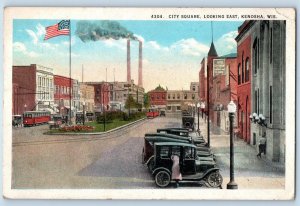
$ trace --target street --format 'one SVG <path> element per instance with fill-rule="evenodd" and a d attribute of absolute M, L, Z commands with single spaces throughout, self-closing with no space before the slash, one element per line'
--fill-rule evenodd
<path fill-rule="evenodd" d="M 181 125 L 177 118 L 162 117 L 148 120 L 138 124 L 125 131 L 103 137 L 91 136 L 79 136 L 75 137 L 65 136 L 49 136 L 41 134 L 48 129 L 46 125 L 28 128 L 19 128 L 13 129 L 13 168 L 12 187 L 15 188 L 156 188 L 155 184 L 147 168 L 142 163 L 141 155 L 142 151 L 144 134 L 148 132 L 155 132 L 157 128 L 179 126 Z"/>
<path fill-rule="evenodd" d="M 141 156 L 144 140 L 144 134 L 150 132 L 155 132 L 157 128 L 172 127 L 181 127 L 181 121 L 180 116 L 174 116 L 160 117 L 146 120 L 124 130 L 104 136 L 91 135 L 89 136 L 51 136 L 41 134 L 48 129 L 47 125 L 25 128 L 13 128 L 13 161 L 12 188 L 30 188 L 35 189 L 40 188 L 44 189 L 59 188 L 69 189 L 84 188 L 96 189 L 97 188 L 114 189 L 129 188 L 127 189 L 142 188 L 157 188 L 151 175 L 146 167 L 142 164 Z M 284 188 L 284 169 L 277 166 L 272 163 L 268 163 L 262 156 L 262 159 L 257 158 L 255 148 L 251 147 L 241 140 L 236 140 L 235 145 L 235 171 L 236 181 L 240 189 L 259 188 Z M 217 163 L 221 170 L 221 173 L 224 179 L 223 184 L 224 189 L 229 181 L 229 136 L 223 132 L 213 127 L 211 135 L 211 146 L 213 151 L 217 158 Z M 206 124 L 200 117 L 200 130 L 206 139 Z M 191 188 L 203 186 L 199 184 L 182 183 L 180 188 Z"/>

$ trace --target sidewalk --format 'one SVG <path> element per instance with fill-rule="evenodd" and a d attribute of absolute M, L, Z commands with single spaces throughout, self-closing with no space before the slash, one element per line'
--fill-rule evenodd
<path fill-rule="evenodd" d="M 285 170 L 284 166 L 277 163 L 271 162 L 266 159 L 263 154 L 261 159 L 256 156 L 257 152 L 255 147 L 248 144 L 241 139 L 237 138 L 239 139 L 235 139 L 234 146 L 234 163 L 235 181 L 238 185 L 239 189 L 284 189 L 285 185 Z M 230 171 L 229 172 L 230 164 L 230 139 L 228 134 L 219 128 L 211 125 L 211 134 L 210 132 L 211 147 L 216 157 L 217 166 L 221 169 L 221 173 L 224 179 L 223 184 L 223 188 L 226 188 L 226 186 L 229 181 Z M 199 126 L 200 124 L 200 130 L 205 139 L 207 138 L 207 123 L 200 116 Z M 197 125 L 197 117 L 196 119 L 196 127 Z"/>

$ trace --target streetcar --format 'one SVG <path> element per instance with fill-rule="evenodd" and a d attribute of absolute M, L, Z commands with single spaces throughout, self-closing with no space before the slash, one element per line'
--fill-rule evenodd
<path fill-rule="evenodd" d="M 158 116 L 159 116 L 159 112 L 158 109 L 150 108 L 152 109 L 149 109 L 146 113 L 147 118 L 154 118 Z"/>
<path fill-rule="evenodd" d="M 23 125 L 26 126 L 34 126 L 36 125 L 48 123 L 51 119 L 51 115 L 50 112 L 46 111 L 25 111 L 23 115 Z"/>

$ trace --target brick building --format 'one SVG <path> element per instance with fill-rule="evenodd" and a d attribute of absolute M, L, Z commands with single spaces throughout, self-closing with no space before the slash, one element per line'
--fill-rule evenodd
<path fill-rule="evenodd" d="M 80 83 L 80 105 L 79 110 L 83 111 L 83 105 L 85 105 L 85 111 L 89 111 L 93 112 L 94 110 L 95 105 L 94 100 L 95 93 L 94 92 L 94 86 L 88 85 L 84 83 Z"/>
<path fill-rule="evenodd" d="M 237 59 L 237 71 L 238 77 L 237 94 L 238 98 L 237 111 L 237 118 L 239 134 L 240 138 L 242 138 L 248 143 L 250 143 L 250 121 L 249 117 L 251 113 L 251 71 L 252 73 L 251 64 L 251 57 L 252 59 L 251 50 L 252 52 L 251 43 L 251 33 L 246 31 L 249 27 L 246 25 L 250 23 L 249 21 L 245 21 L 238 29 L 238 36 L 236 37 L 238 54 Z"/>
<path fill-rule="evenodd" d="M 56 109 L 54 105 L 53 86 L 53 69 L 42 66 L 40 65 L 32 64 L 28 66 L 13 66 L 13 94 L 12 98 L 13 102 L 12 111 L 13 114 L 22 114 L 26 111 L 46 110 L 52 113 L 56 112 Z"/>
<path fill-rule="evenodd" d="M 70 104 L 70 89 L 73 85 L 73 80 L 68 77 L 66 77 L 58 75 L 54 75 L 54 81 L 55 91 L 54 95 L 55 107 L 56 105 L 58 109 L 60 114 L 64 115 L 68 115 L 69 114 Z M 71 105 L 72 114 L 72 116 L 74 115 L 75 111 L 75 107 Z M 71 104 L 72 104 L 72 98 L 71 100 Z"/>
<path fill-rule="evenodd" d="M 251 122 L 250 144 L 257 145 L 258 138 L 266 137 L 267 141 L 266 148 L 266 152 L 267 158 L 273 161 L 284 163 L 285 159 L 285 102 L 286 80 L 285 76 L 286 66 L 286 21 L 246 21 L 240 29 L 238 38 L 237 39 L 238 42 L 249 41 L 251 52 L 249 52 L 249 72 L 251 71 L 249 78 L 251 81 L 251 98 L 248 103 L 251 104 L 251 113 L 265 116 L 265 124 L 258 124 L 258 122 Z M 244 82 L 241 75 L 240 82 Z M 246 53 L 244 53 L 245 62 L 246 60 Z"/>
<path fill-rule="evenodd" d="M 153 106 L 161 109 L 165 109 L 166 108 L 167 100 L 166 101 L 167 95 L 167 91 L 159 85 L 158 87 L 157 87 L 153 90 L 149 91 L 150 105 L 152 108 Z"/>
<path fill-rule="evenodd" d="M 109 110 L 110 95 L 109 84 L 105 82 L 86 82 L 87 85 L 90 85 L 94 87 L 94 100 L 95 106 L 94 111 L 97 112 L 102 112 L 105 110 Z"/>

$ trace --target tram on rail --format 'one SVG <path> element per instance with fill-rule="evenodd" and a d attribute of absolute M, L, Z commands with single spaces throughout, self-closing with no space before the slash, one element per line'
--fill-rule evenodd
<path fill-rule="evenodd" d="M 159 116 L 159 110 L 156 108 L 152 108 L 150 109 L 146 112 L 147 119 L 148 118 L 154 118 L 158 116 Z"/>
<path fill-rule="evenodd" d="M 46 111 L 25 111 L 23 115 L 23 125 L 26 126 L 34 126 L 36 125 L 48 123 L 51 119 L 51 115 L 50 112 Z"/>

